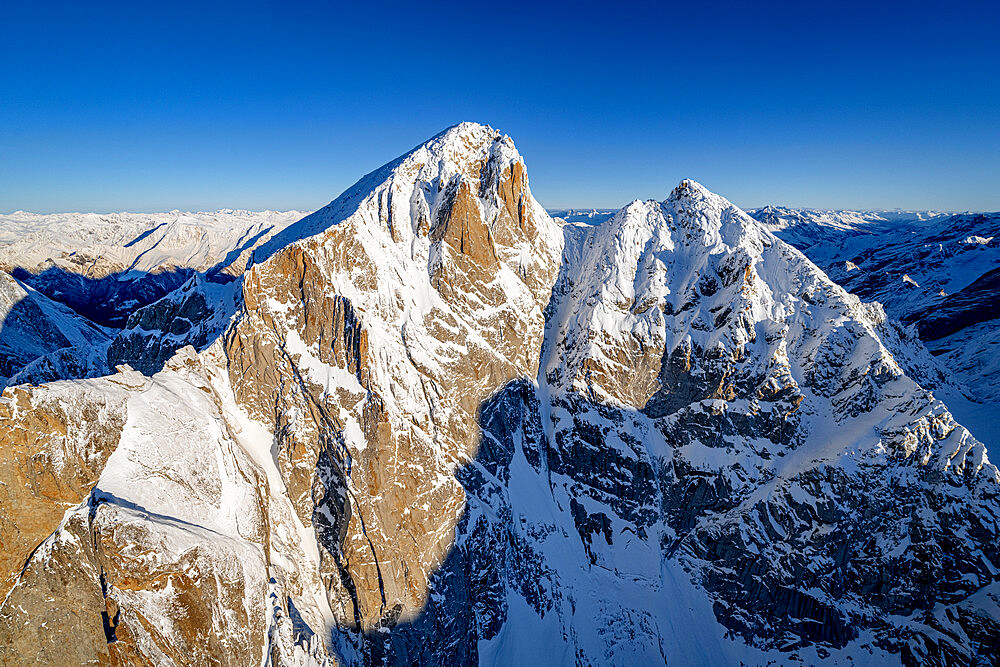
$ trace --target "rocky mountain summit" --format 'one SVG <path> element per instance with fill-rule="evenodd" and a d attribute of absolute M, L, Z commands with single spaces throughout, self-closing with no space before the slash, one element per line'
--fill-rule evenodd
<path fill-rule="evenodd" d="M 509 138 L 489 127 L 463 122 L 370 174 L 325 208 L 243 245 L 224 267 L 233 280 L 212 280 L 221 262 L 193 268 L 184 281 L 112 325 L 86 327 L 54 304 L 45 311 L 83 358 L 99 349 L 108 367 L 83 374 L 53 368 L 43 384 L 11 383 L 0 398 L 0 663 L 148 664 L 817 664 L 991 664 L 1000 659 L 997 525 L 1000 475 L 982 446 L 921 383 L 933 374 L 926 349 L 877 305 L 862 303 L 760 222 L 693 181 L 684 181 L 663 201 L 635 201 L 599 224 L 554 220 L 532 197 L 523 160 Z M 10 302 L 34 298 L 31 286 L 13 279 Z"/>

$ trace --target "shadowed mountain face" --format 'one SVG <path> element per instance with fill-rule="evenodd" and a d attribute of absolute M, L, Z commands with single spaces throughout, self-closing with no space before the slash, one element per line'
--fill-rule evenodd
<path fill-rule="evenodd" d="M 998 473 L 983 448 L 920 383 L 938 372 L 926 350 L 877 306 L 862 303 L 743 211 L 688 180 L 662 201 L 635 202 L 596 225 L 553 221 L 531 196 L 525 166 L 510 139 L 484 125 L 457 125 L 366 177 L 330 205 L 240 252 L 250 263 L 234 281 L 222 285 L 199 274 L 129 316 L 126 328 L 100 343 L 113 376 L 5 389 L 0 405 L 2 457 L 0 661 L 12 664 L 66 660 L 128 663 L 415 664 L 738 664 L 793 663 L 970 664 L 997 660 Z"/>
<path fill-rule="evenodd" d="M 92 280 L 55 267 L 34 276 L 18 268 L 12 275 L 0 272 L 5 314 L 0 331 L 0 381 L 6 385 L 29 383 L 36 384 L 57 380 L 104 376 L 119 364 L 127 364 L 147 374 L 155 374 L 176 351 L 189 344 L 201 350 L 220 336 L 236 308 L 234 279 L 214 272 L 200 273 L 188 270 L 122 277 L 114 275 Z"/>
<path fill-rule="evenodd" d="M 50 299 L 8 274 L 0 272 L 0 387 L 10 383 L 35 382 L 65 378 L 103 374 L 107 371 L 102 352 L 112 336 L 111 332 L 93 323 L 65 306 Z"/>
<path fill-rule="evenodd" d="M 118 328 L 125 324 L 130 313 L 161 298 L 179 287 L 195 273 L 189 269 L 152 274 L 113 274 L 99 278 L 89 278 L 68 270 L 57 267 L 50 267 L 37 274 L 33 274 L 22 268 L 15 268 L 10 275 L 53 299 L 65 304 L 84 317 L 103 326 Z"/>

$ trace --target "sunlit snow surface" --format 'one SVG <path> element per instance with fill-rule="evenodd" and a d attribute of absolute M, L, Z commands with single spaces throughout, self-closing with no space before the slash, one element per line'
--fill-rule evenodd
<path fill-rule="evenodd" d="M 179 267 L 203 270 L 224 261 L 232 251 L 254 245 L 303 217 L 305 213 L 297 211 L 265 211 L 259 212 L 224 209 L 212 212 L 120 213 L 97 214 L 91 213 L 37 214 L 19 211 L 0 215 L 0 268 L 20 267 L 33 272 L 49 265 L 72 267 L 83 276 L 91 276 L 105 264 L 123 272 L 147 272 Z"/>
<path fill-rule="evenodd" d="M 933 212 L 825 210 L 767 207 L 750 211 L 751 215 L 765 224 L 774 234 L 800 249 L 835 281 L 865 300 L 882 302 L 889 316 L 915 327 L 950 382 L 943 386 L 928 385 L 946 401 L 959 420 L 989 445 L 1000 445 L 1000 307 L 1000 278 L 1000 213 L 947 213 Z"/>

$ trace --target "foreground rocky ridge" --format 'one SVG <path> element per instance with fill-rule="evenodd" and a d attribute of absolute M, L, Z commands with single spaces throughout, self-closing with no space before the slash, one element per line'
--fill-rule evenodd
<path fill-rule="evenodd" d="M 195 280 L 137 314 L 110 347 L 114 376 L 5 389 L 0 452 L 4 452 L 4 600 L 0 608 L 0 657 L 11 664 L 50 661 L 69 643 L 78 662 L 271 664 L 610 663 L 744 664 L 833 662 L 967 664 L 997 659 L 996 542 L 999 476 L 980 443 L 908 374 L 927 354 L 875 305 L 862 304 L 743 211 L 687 180 L 663 202 L 634 202 L 601 225 L 558 224 L 532 199 L 523 162 L 509 138 L 487 127 L 462 123 L 366 177 L 331 204 L 255 245 L 246 271 L 230 286 Z"/>

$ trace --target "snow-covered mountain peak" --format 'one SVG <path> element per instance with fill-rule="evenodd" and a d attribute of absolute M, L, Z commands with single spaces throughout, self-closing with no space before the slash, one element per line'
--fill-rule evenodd
<path fill-rule="evenodd" d="M 482 174 L 482 170 L 488 161 L 496 161 L 508 166 L 513 163 L 522 161 L 510 138 L 488 126 L 468 122 L 464 122 L 449 128 L 362 178 L 328 206 L 334 211 L 340 211 L 350 207 L 351 203 L 365 198 L 391 184 L 404 182 L 425 187 L 434 186 L 439 190 L 459 177 L 478 183 Z"/>
<path fill-rule="evenodd" d="M 701 246 L 712 252 L 724 251 L 749 242 L 757 251 L 774 241 L 763 225 L 723 197 L 712 192 L 696 181 L 684 179 L 660 205 L 662 214 L 669 222 L 671 228 L 679 232 L 677 241 L 687 246 Z"/>
<path fill-rule="evenodd" d="M 671 192 L 667 199 L 668 201 L 685 199 L 698 200 L 705 200 L 714 197 L 719 197 L 698 182 L 691 179 L 683 179 Z"/>
<path fill-rule="evenodd" d="M 712 192 L 696 181 L 685 179 L 674 189 L 663 203 L 664 209 L 669 212 L 681 215 L 693 212 L 699 212 L 704 216 L 720 216 L 722 212 L 732 209 L 740 210 L 723 197 Z"/>
<path fill-rule="evenodd" d="M 504 207 L 515 219 L 522 220 L 528 216 L 550 219 L 530 194 L 523 160 L 509 137 L 488 126 L 465 121 L 447 129 L 392 161 L 366 175 L 329 204 L 286 230 L 256 252 L 257 261 L 261 261 L 290 243 L 319 234 L 333 226 L 345 223 L 383 226 L 395 243 L 428 237 L 457 199 L 478 198 L 477 208 L 489 219 Z M 493 230 L 493 242 L 506 245 L 514 240 L 502 230 Z"/>
<path fill-rule="evenodd" d="M 242 284 L 243 307 L 226 339 L 229 376 L 238 404 L 274 432 L 279 471 L 287 478 L 291 502 L 304 526 L 314 526 L 322 553 L 322 578 L 330 579 L 329 599 L 349 602 L 334 609 L 335 623 L 320 606 L 299 607 L 313 627 L 353 625 L 367 631 L 384 620 L 391 609 L 395 619 L 412 619 L 427 603 L 429 579 L 451 549 L 450 538 L 464 510 L 465 491 L 454 475 L 455 468 L 475 458 L 479 443 L 478 412 L 485 400 L 510 383 L 535 378 L 544 331 L 544 310 L 559 269 L 563 240 L 561 228 L 530 195 L 524 163 L 509 138 L 484 125 L 457 125 L 368 175 L 325 208 L 293 226 L 258 253 Z M 371 544 L 393 545 L 390 560 L 373 553 Z"/>

